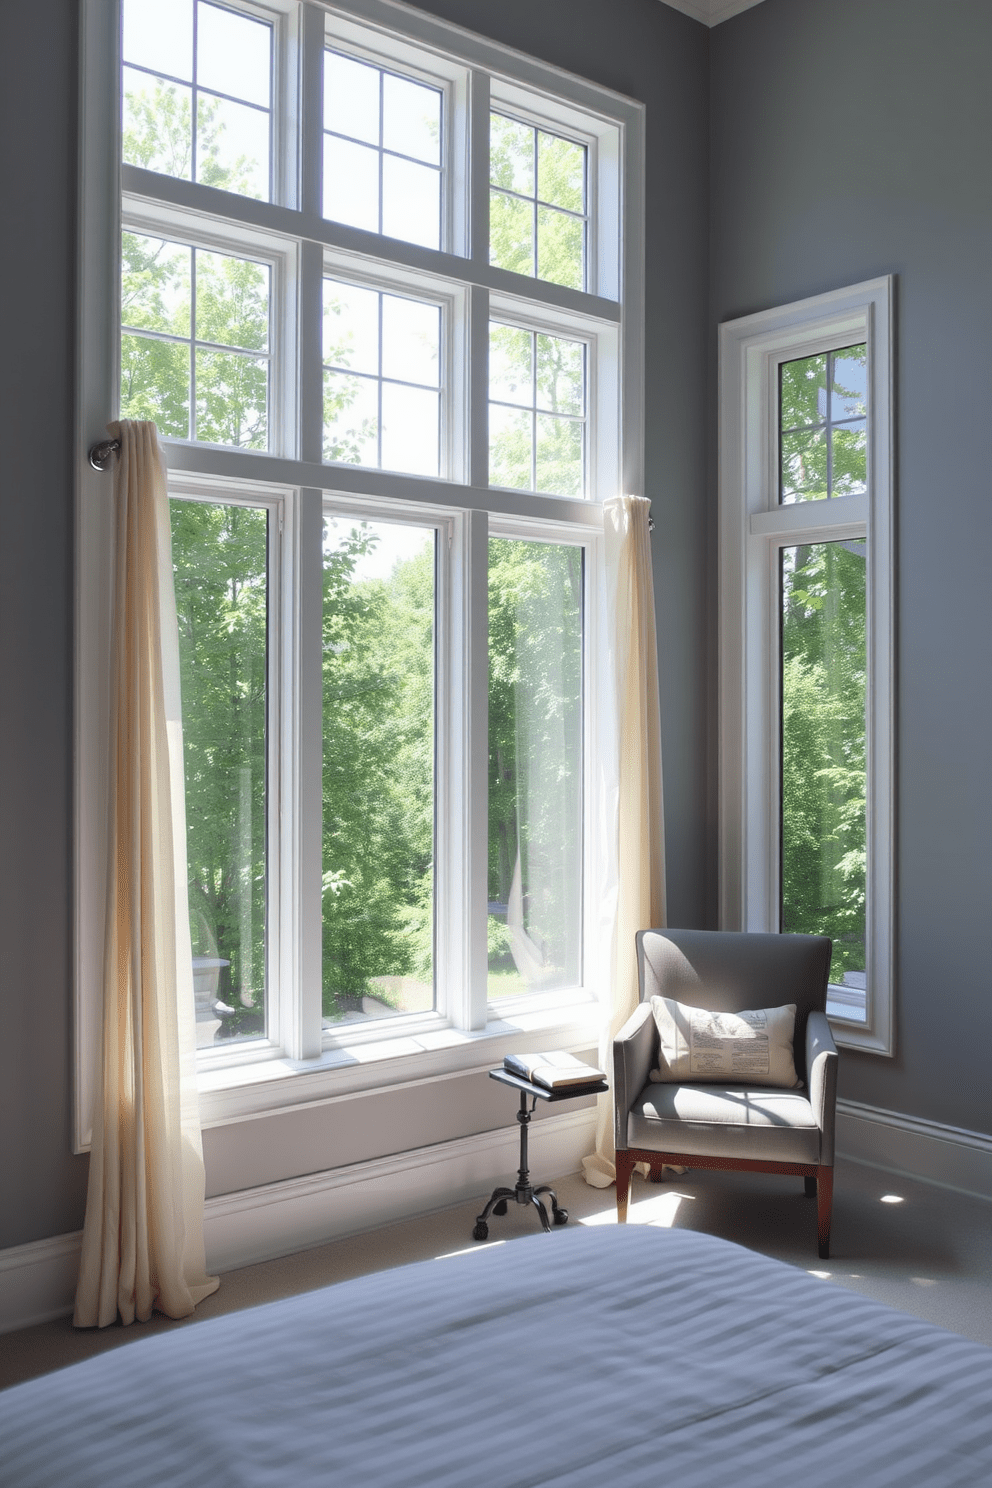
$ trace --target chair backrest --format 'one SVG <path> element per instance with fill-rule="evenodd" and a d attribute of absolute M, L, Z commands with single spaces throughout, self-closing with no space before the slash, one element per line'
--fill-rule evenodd
<path fill-rule="evenodd" d="M 830 938 L 808 935 L 686 930 L 643 930 L 636 937 L 641 1002 L 655 995 L 673 998 L 685 1004 L 723 1013 L 796 1003 L 795 1063 L 798 1076 L 805 1082 L 805 1033 L 808 1014 L 814 1010 L 825 1011 L 832 944 Z"/>

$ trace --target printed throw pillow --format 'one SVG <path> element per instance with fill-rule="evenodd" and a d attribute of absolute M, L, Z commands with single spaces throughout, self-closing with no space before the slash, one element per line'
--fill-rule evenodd
<path fill-rule="evenodd" d="M 660 1068 L 650 1072 L 652 1082 L 708 1082 L 754 1084 L 793 1088 L 801 1084 L 796 1073 L 793 1052 L 796 1004 L 734 1013 L 714 1012 L 690 1006 L 656 995 L 650 999 L 660 1038 L 661 1053 Z"/>

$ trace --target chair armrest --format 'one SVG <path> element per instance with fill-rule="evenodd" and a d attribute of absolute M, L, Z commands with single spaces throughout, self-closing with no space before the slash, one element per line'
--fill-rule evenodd
<path fill-rule="evenodd" d="M 806 1030 L 806 1062 L 809 1098 L 821 1135 L 821 1163 L 832 1166 L 834 1159 L 834 1138 L 838 1059 L 838 1051 L 825 1013 L 817 1010 L 809 1014 Z"/>
<path fill-rule="evenodd" d="M 617 1149 L 625 1149 L 627 1145 L 627 1118 L 631 1107 L 647 1082 L 654 1050 L 654 1022 L 650 1003 L 641 1003 L 619 1031 L 613 1042 L 613 1075 L 615 1131 L 615 1144 Z"/>

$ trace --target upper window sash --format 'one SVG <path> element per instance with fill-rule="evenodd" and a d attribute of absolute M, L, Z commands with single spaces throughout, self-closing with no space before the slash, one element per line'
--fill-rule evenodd
<path fill-rule="evenodd" d="M 787 545 L 867 538 L 867 658 L 868 680 L 867 735 L 867 1024 L 845 1020 L 841 1011 L 831 1011 L 840 1043 L 889 1054 L 894 1048 L 893 891 L 894 842 L 893 693 L 894 619 L 893 603 L 892 278 L 886 277 L 722 325 L 720 337 L 720 924 L 726 928 L 777 931 L 780 913 L 778 714 L 779 553 Z M 868 493 L 781 505 L 777 470 L 779 368 L 783 362 L 866 341 L 869 387 Z"/>

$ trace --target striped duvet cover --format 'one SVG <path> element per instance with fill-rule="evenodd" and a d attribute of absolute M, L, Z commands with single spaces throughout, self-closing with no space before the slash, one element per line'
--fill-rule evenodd
<path fill-rule="evenodd" d="M 377 1274 L 136 1342 L 0 1394 L 0 1483 L 5 1488 L 200 1488 L 309 1488 L 313 1485 L 523 1488 L 554 1483 L 576 1488 L 839 1488 L 992 1486 L 992 1351 L 724 1241 L 687 1231 L 611 1226 L 554 1232 Z"/>

